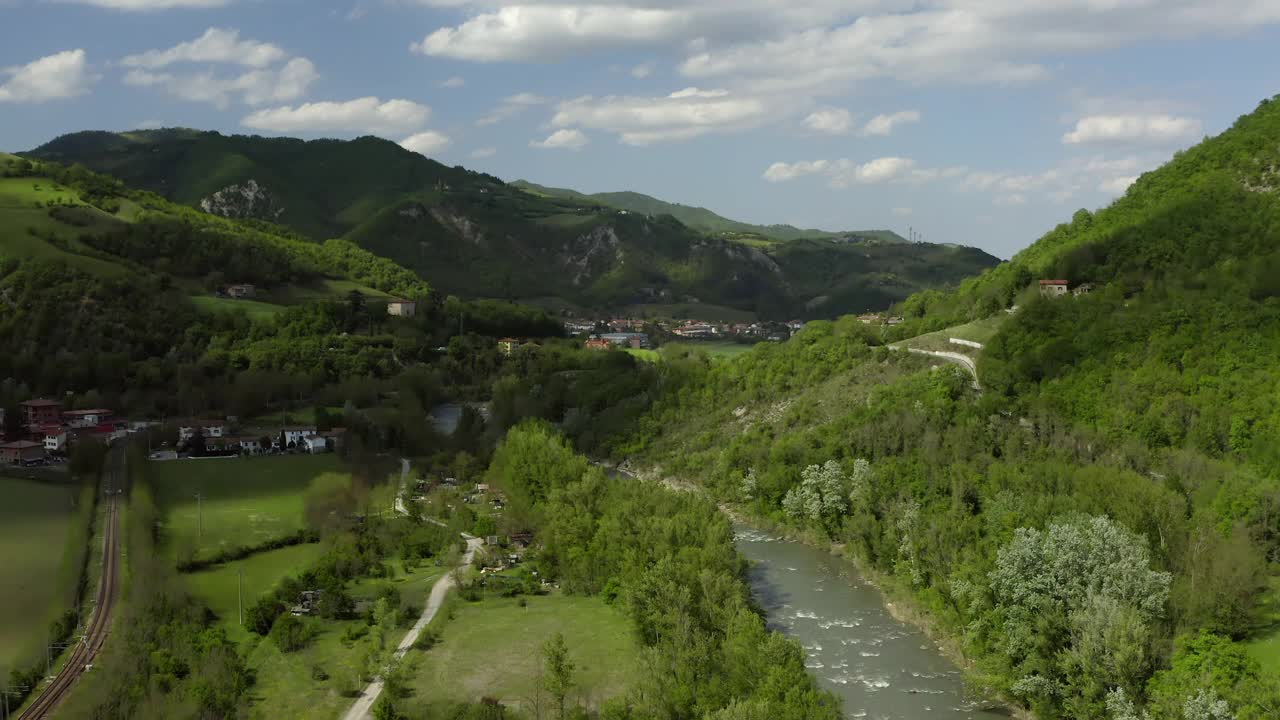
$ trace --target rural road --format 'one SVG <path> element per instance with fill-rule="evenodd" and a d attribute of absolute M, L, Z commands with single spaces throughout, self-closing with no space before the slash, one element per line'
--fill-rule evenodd
<path fill-rule="evenodd" d="M 37 720 L 50 717 L 73 688 L 79 678 L 92 663 L 106 639 L 111 627 L 113 605 L 118 594 L 119 574 L 118 568 L 120 551 L 119 530 L 119 497 L 116 491 L 123 489 L 125 481 L 125 456 L 122 448 L 116 447 L 108 456 L 109 465 L 101 487 L 106 494 L 108 503 L 104 533 L 102 571 L 92 613 L 85 634 L 72 649 L 67 661 L 61 670 L 20 716 L 20 720 Z"/>
<path fill-rule="evenodd" d="M 981 386 L 978 379 L 976 364 L 973 359 L 960 353 L 941 351 L 932 351 L 915 348 L 905 348 L 910 352 L 918 354 L 934 356 L 949 361 L 962 367 L 972 376 L 974 389 L 981 391 Z"/>
<path fill-rule="evenodd" d="M 454 576 L 456 572 L 450 572 L 436 582 L 431 591 L 428 602 L 422 614 L 399 644 L 395 655 L 398 660 L 411 648 L 442 606 L 448 593 L 455 583 Z M 371 711 L 383 689 L 383 680 L 379 678 L 370 683 L 344 716 L 344 720 L 366 720 L 371 717 Z M 470 565 L 477 550 L 484 543 L 483 539 L 464 535 L 467 541 L 467 549 L 458 571 Z"/>

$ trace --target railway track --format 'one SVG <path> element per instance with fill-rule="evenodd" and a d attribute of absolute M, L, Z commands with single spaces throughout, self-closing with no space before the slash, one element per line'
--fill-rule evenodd
<path fill-rule="evenodd" d="M 41 720 L 51 717 L 58 706 L 72 690 L 78 680 L 92 664 L 108 635 L 119 581 L 119 494 L 125 484 L 123 448 L 114 448 L 110 454 L 110 469 L 103 485 L 108 504 L 104 534 L 102 575 L 99 583 L 92 616 L 86 633 L 74 647 L 62 669 L 20 716 L 18 720 Z"/>

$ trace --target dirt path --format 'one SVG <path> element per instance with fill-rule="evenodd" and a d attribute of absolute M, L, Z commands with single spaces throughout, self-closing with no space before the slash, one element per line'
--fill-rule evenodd
<path fill-rule="evenodd" d="M 441 608 L 448 593 L 455 586 L 454 571 L 447 574 L 435 583 L 430 594 L 428 602 L 422 614 L 398 645 L 395 655 L 397 659 L 402 658 L 418 639 L 424 630 Z M 370 683 L 351 708 L 344 714 L 344 720 L 365 720 L 371 717 L 371 711 L 383 689 L 383 680 L 379 678 Z M 467 549 L 458 571 L 470 566 L 475 553 L 484 543 L 483 539 L 466 536 L 467 542 Z"/>

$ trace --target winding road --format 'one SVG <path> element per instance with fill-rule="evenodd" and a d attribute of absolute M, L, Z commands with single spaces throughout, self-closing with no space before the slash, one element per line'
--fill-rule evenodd
<path fill-rule="evenodd" d="M 402 658 L 414 644 L 442 606 L 448 593 L 456 584 L 455 573 L 470 566 L 476 552 L 484 543 L 482 539 L 464 535 L 467 541 L 467 549 L 462 563 L 457 570 L 450 572 L 436 582 L 431 591 L 428 602 L 422 614 L 398 645 L 395 655 L 397 659 Z M 379 678 L 371 682 L 344 716 L 344 720 L 365 720 L 371 717 L 371 711 L 383 689 L 383 680 Z"/>
<path fill-rule="evenodd" d="M 51 717 L 59 705 L 74 687 L 77 681 L 91 666 L 111 630 L 113 607 L 118 595 L 120 543 L 119 536 L 119 491 L 125 487 L 125 454 L 122 448 L 114 448 L 109 455 L 110 466 L 104 478 L 102 488 L 106 495 L 108 503 L 104 533 L 102 572 L 87 632 L 75 646 L 61 670 L 19 717 L 22 720 L 36 720 Z"/>
<path fill-rule="evenodd" d="M 975 361 L 962 353 L 942 351 L 933 351 L 916 348 L 905 348 L 901 346 L 891 345 L 894 349 L 905 349 L 912 353 L 932 356 L 946 360 L 963 368 L 972 376 L 974 389 L 980 391 L 982 390 L 979 380 Z"/>

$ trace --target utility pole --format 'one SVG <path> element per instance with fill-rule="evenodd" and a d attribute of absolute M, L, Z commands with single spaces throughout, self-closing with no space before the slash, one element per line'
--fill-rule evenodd
<path fill-rule="evenodd" d="M 241 564 L 238 569 L 238 598 L 239 620 L 240 625 L 243 626 L 244 623 L 243 618 L 243 564 Z"/>
<path fill-rule="evenodd" d="M 202 516 L 202 501 L 203 497 L 201 493 L 197 492 L 194 497 L 197 499 L 198 511 L 198 525 L 197 550 L 202 544 L 202 533 L 203 529 Z"/>
<path fill-rule="evenodd" d="M 46 676 L 53 676 L 52 667 L 53 650 L 64 651 L 72 646 L 75 643 L 51 643 L 46 646 Z"/>
<path fill-rule="evenodd" d="M 14 689 L 7 689 L 0 691 L 0 695 L 4 697 L 3 707 L 4 713 L 1 717 L 6 720 L 10 717 L 9 696 L 19 697 L 24 693 L 28 692 L 30 688 L 26 686 L 14 686 Z"/>

